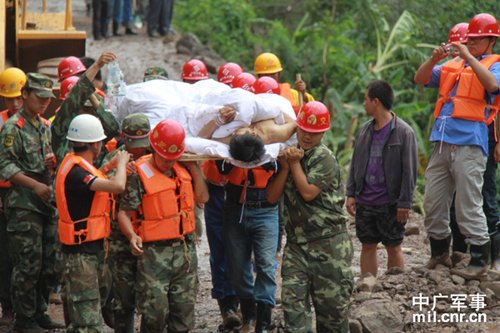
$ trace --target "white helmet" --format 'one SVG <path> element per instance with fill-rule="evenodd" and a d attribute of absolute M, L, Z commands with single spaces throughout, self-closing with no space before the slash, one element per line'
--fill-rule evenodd
<path fill-rule="evenodd" d="M 105 139 L 106 135 L 104 134 L 104 130 L 100 121 L 97 117 L 89 114 L 82 114 L 77 116 L 71 121 L 66 138 L 71 141 L 76 142 L 89 143 L 93 143 L 101 141 Z"/>

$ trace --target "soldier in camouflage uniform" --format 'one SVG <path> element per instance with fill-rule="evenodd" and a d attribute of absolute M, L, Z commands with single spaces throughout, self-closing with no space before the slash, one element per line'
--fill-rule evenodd
<path fill-rule="evenodd" d="M 117 221 L 113 219 L 111 227 L 111 234 L 109 240 L 109 266 L 112 273 L 113 283 L 112 287 L 114 299 L 113 303 L 115 330 L 116 333 L 133 333 L 134 329 L 134 311 L 136 306 L 135 295 L 137 264 L 137 257 L 131 254 L 129 242 L 125 236 L 119 230 Z M 149 118 L 142 114 L 137 113 L 126 116 L 122 123 L 122 131 L 121 138 L 124 144 L 114 151 L 106 155 L 103 161 L 104 164 L 111 160 L 120 151 L 125 150 L 131 154 L 133 161 L 148 153 L 150 145 L 148 137 L 150 130 Z M 136 173 L 133 165 L 128 171 L 132 173 Z"/>
<path fill-rule="evenodd" d="M 110 52 L 104 52 L 95 63 L 90 66 L 80 78 L 76 85 L 70 92 L 62 104 L 54 119 L 51 126 L 52 136 L 52 146 L 56 156 L 58 163 L 60 163 L 66 154 L 70 152 L 69 145 L 66 137 L 69 125 L 73 118 L 82 112 L 94 115 L 101 121 L 108 140 L 119 135 L 119 125 L 112 113 L 106 111 L 103 104 L 99 102 L 98 98 L 96 97 L 94 84 L 92 82 L 99 71 L 103 66 L 115 60 L 116 56 Z M 92 107 L 83 106 L 89 98 L 92 105 Z"/>
<path fill-rule="evenodd" d="M 310 332 L 310 320 L 305 312 L 311 297 L 316 311 L 316 331 L 321 333 L 334 332 L 349 332 L 348 315 L 349 301 L 353 287 L 353 275 L 351 269 L 351 263 L 353 252 L 352 244 L 346 228 L 347 219 L 343 211 L 344 198 L 339 166 L 331 151 L 321 142 L 324 132 L 330 128 L 330 118 L 328 109 L 319 102 L 308 102 L 302 109 L 297 118 L 297 129 L 298 147 L 289 147 L 280 159 L 280 169 L 268 188 L 268 200 L 275 203 L 284 192 L 284 220 L 286 228 L 287 240 L 283 258 L 282 271 L 283 282 L 282 287 L 282 302 L 287 332 Z"/>
<path fill-rule="evenodd" d="M 160 80 L 168 80 L 168 73 L 165 68 L 159 67 L 151 67 L 147 68 L 144 74 L 143 82 L 159 79 Z"/>
<path fill-rule="evenodd" d="M 184 129 L 177 122 L 170 120 L 162 120 L 148 136 L 154 154 L 144 156 L 136 162 L 137 172 L 128 177 L 126 191 L 121 200 L 118 218 L 120 228 L 129 241 L 132 253 L 138 256 L 137 286 L 138 306 L 142 316 L 141 333 L 162 333 L 165 328 L 167 332 L 187 332 L 194 327 L 194 308 L 198 286 L 196 247 L 194 241 L 194 204 L 208 201 L 208 190 L 201 171 L 196 162 L 185 163 L 183 167 L 177 161 L 184 151 Z M 137 212 L 141 213 L 134 218 Z"/>
<path fill-rule="evenodd" d="M 57 281 L 54 266 L 56 235 L 55 212 L 51 200 L 55 161 L 50 143 L 51 137 L 48 121 L 40 117 L 54 97 L 52 90 L 52 81 L 44 75 L 29 72 L 26 85 L 22 88 L 23 108 L 5 123 L 0 134 L 0 176 L 2 180 L 10 180 L 12 184 L 5 199 L 5 204 L 9 249 L 13 265 L 11 288 L 13 305 L 16 316 L 15 330 L 19 332 L 39 333 L 51 328 L 61 328 L 62 324 L 54 323 L 46 313 L 49 293 L 53 286 L 53 281 Z"/>
<path fill-rule="evenodd" d="M 3 206 L 10 184 L 9 182 L 0 182 L 0 253 L 3 253 L 0 256 L 0 302 L 2 309 L 2 318 L 0 318 L 0 325 L 10 325 L 14 320 L 14 313 L 12 307 L 10 287 L 11 274 L 12 270 L 12 263 L 8 254 L 7 229 L 7 221 Z M 0 99 L 3 99 L 6 110 L 0 112 L 0 130 L 7 119 L 19 111 L 22 106 L 23 102 L 21 94 L 21 90 L 26 81 L 26 74 L 21 70 L 17 68 L 11 67 L 0 73 Z"/>

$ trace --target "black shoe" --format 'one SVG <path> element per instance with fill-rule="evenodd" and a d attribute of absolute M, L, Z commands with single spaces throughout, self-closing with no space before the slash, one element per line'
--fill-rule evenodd
<path fill-rule="evenodd" d="M 54 321 L 48 314 L 44 314 L 42 315 L 36 319 L 37 324 L 41 327 L 45 329 L 58 329 L 65 328 L 65 325 L 61 323 Z"/>
<path fill-rule="evenodd" d="M 256 322 L 255 333 L 267 333 L 270 328 L 271 323 L 272 311 L 273 306 L 272 305 L 260 302 L 257 302 L 257 317 Z"/>
<path fill-rule="evenodd" d="M 113 36 L 120 36 L 123 34 L 118 33 L 118 30 L 120 26 L 118 22 L 114 21 L 113 20 L 112 27 Z"/>

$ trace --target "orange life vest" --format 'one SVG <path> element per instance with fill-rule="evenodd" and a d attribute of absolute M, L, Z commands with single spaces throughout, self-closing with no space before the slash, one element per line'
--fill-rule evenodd
<path fill-rule="evenodd" d="M 192 178 L 188 171 L 178 163 L 173 164 L 173 171 L 176 177 L 172 178 L 165 175 L 153 166 L 150 161 L 153 155 L 145 155 L 136 162 L 137 171 L 145 191 L 139 211 L 143 217 L 143 221 L 138 221 L 138 233 L 143 242 L 151 242 L 181 238 L 195 231 L 194 196 L 192 184 Z"/>
<path fill-rule="evenodd" d="M 2 128 L 4 123 L 9 119 L 8 110 L 5 110 L 0 112 L 0 129 Z M 9 188 L 10 186 L 10 181 L 0 181 L 0 188 Z"/>
<path fill-rule="evenodd" d="M 262 189 L 266 187 L 269 180 L 274 173 L 274 170 L 267 171 L 260 166 L 256 167 L 250 169 L 237 167 L 235 166 L 231 171 L 228 176 L 228 182 L 234 185 L 239 186 L 245 186 L 246 183 L 248 187 Z M 253 173 L 252 174 L 252 181 L 249 181 L 249 172 Z"/>
<path fill-rule="evenodd" d="M 227 178 L 226 176 L 221 174 L 218 169 L 215 161 L 213 160 L 207 160 L 201 165 L 201 169 L 205 177 L 209 182 L 213 184 L 222 186 L 226 184 L 227 182 Z"/>
<path fill-rule="evenodd" d="M 297 114 L 300 108 L 298 98 L 294 98 L 290 84 L 286 83 L 281 83 L 279 84 L 280 90 L 280 95 L 290 101 L 290 102 L 295 113 Z"/>
<path fill-rule="evenodd" d="M 451 117 L 463 119 L 471 121 L 484 122 L 489 125 L 493 121 L 500 107 L 500 98 L 496 97 L 493 104 L 487 104 L 484 99 L 486 91 L 470 66 L 465 67 L 465 60 L 457 57 L 444 64 L 441 68 L 440 85 L 439 92 L 440 96 L 436 104 L 434 111 L 434 115 L 437 119 L 444 103 L 452 101 L 454 105 Z M 495 63 L 500 61 L 500 55 L 489 55 L 480 61 L 483 66 L 489 68 Z M 450 94 L 458 80 L 458 85 L 456 95 L 451 98 Z M 485 108 L 489 108 L 491 112 L 487 118 L 485 118 Z"/>
<path fill-rule="evenodd" d="M 117 149 L 118 142 L 116 138 L 112 138 L 112 139 L 108 141 L 105 145 L 106 149 L 108 152 L 108 153 L 112 152 Z"/>
<path fill-rule="evenodd" d="M 56 176 L 56 202 L 59 214 L 58 226 L 59 238 L 61 242 L 66 245 L 73 245 L 103 239 L 109 236 L 110 230 L 110 213 L 112 210 L 112 195 L 106 192 L 96 191 L 92 203 L 89 216 L 84 219 L 76 221 L 72 220 L 68 210 L 67 202 L 65 194 L 65 181 L 68 174 L 74 165 L 78 165 L 93 175 L 103 179 L 107 177 L 87 161 L 74 153 L 68 153 L 63 160 Z M 86 221 L 86 229 L 75 230 L 75 225 Z M 82 241 L 81 236 L 86 236 Z"/>

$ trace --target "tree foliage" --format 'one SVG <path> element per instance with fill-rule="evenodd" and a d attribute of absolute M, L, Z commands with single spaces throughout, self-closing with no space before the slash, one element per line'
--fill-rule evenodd
<path fill-rule="evenodd" d="M 467 22 L 476 14 L 481 12 L 498 13 L 498 0 L 453 0 L 431 1 L 395 0 L 282 0 L 278 1 L 260 0 L 178 0 L 176 4 L 176 15 L 174 23 L 180 30 L 193 32 L 225 58 L 239 63 L 247 70 L 251 69 L 256 55 L 265 51 L 273 52 L 279 56 L 284 67 L 282 80 L 293 82 L 296 73 L 300 73 L 315 97 L 328 105 L 333 114 L 332 129 L 325 137 L 325 141 L 337 155 L 342 166 L 347 169 L 352 153 L 352 142 L 358 128 L 366 119 L 362 103 L 366 86 L 372 79 L 383 79 L 389 82 L 395 90 L 396 99 L 395 112 L 413 126 L 417 136 L 420 159 L 418 189 L 416 205 L 421 206 L 423 187 L 423 175 L 431 147 L 428 138 L 433 119 L 431 113 L 436 96 L 436 91 L 427 91 L 413 84 L 413 76 L 417 68 L 430 53 L 432 48 L 447 40 L 448 30 L 457 22 Z"/>

